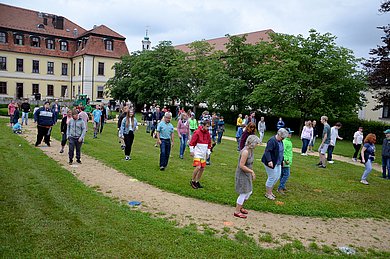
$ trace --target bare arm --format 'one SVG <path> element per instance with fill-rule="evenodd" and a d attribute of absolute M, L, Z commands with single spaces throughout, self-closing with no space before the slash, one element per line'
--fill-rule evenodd
<path fill-rule="evenodd" d="M 253 170 L 249 168 L 245 165 L 248 158 L 249 152 L 247 150 L 243 150 L 245 151 L 242 151 L 241 157 L 239 165 L 240 167 L 244 172 L 252 175 L 253 179 L 255 179 L 255 174 Z"/>

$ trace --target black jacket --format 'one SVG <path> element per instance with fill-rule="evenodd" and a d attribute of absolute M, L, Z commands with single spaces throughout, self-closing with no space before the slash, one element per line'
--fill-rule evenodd
<path fill-rule="evenodd" d="M 121 114 L 118 119 L 118 121 L 117 128 L 120 129 L 122 121 L 126 116 L 126 113 L 124 112 L 122 113 Z"/>
<path fill-rule="evenodd" d="M 274 168 L 279 158 L 279 145 L 277 140 L 275 136 L 274 136 L 268 140 L 264 153 L 262 157 L 262 161 L 268 168 L 268 164 L 271 160 L 273 162 Z M 283 158 L 280 160 L 283 161 Z"/>
<path fill-rule="evenodd" d="M 61 132 L 66 133 L 67 131 L 67 122 L 66 124 L 67 120 L 67 116 L 64 116 L 61 121 L 61 125 L 60 129 L 61 127 Z"/>
<path fill-rule="evenodd" d="M 382 148 L 382 156 L 385 157 L 390 157 L 390 142 L 389 140 L 385 138 L 383 141 Z"/>

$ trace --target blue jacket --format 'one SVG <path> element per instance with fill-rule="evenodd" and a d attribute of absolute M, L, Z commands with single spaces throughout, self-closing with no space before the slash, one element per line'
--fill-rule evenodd
<path fill-rule="evenodd" d="M 272 161 L 274 166 L 276 165 L 278 160 L 279 160 L 279 145 L 275 135 L 268 140 L 264 153 L 262 157 L 262 162 L 267 166 L 270 161 Z M 280 160 L 283 161 L 283 159 Z"/>
<path fill-rule="evenodd" d="M 46 109 L 44 108 L 46 107 L 40 107 L 34 114 L 34 118 L 38 125 L 41 126 L 53 126 L 55 123 L 55 117 L 52 110 L 50 108 Z"/>

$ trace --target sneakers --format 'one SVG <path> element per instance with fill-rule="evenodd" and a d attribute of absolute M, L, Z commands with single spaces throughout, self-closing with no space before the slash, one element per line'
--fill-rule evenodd
<path fill-rule="evenodd" d="M 278 190 L 276 191 L 282 195 L 285 195 L 285 193 L 283 189 L 282 188 L 278 188 L 280 189 L 276 189 Z"/>
<path fill-rule="evenodd" d="M 365 185 L 369 185 L 368 181 L 366 180 L 362 180 L 359 182 Z"/>
<path fill-rule="evenodd" d="M 320 162 L 316 165 L 319 166 L 323 165 L 322 164 L 322 162 Z"/>
<path fill-rule="evenodd" d="M 79 159 L 75 161 L 78 162 L 76 163 L 82 164 L 81 160 Z"/>
<path fill-rule="evenodd" d="M 165 167 L 161 166 L 160 169 L 160 171 L 164 171 L 165 169 Z"/>
<path fill-rule="evenodd" d="M 195 184 L 196 184 L 198 188 L 203 188 L 203 186 L 199 183 L 201 182 L 195 182 Z"/>
<path fill-rule="evenodd" d="M 181 159 L 183 159 L 183 156 L 181 155 L 178 157 Z"/>
<path fill-rule="evenodd" d="M 190 180 L 190 184 L 193 189 L 198 189 L 198 187 L 196 183 L 194 181 Z"/>
<path fill-rule="evenodd" d="M 64 151 L 64 149 L 61 149 L 59 153 L 63 153 Z"/>
<path fill-rule="evenodd" d="M 357 159 L 356 158 L 352 158 L 353 163 L 354 162 L 357 162 Z"/>
<path fill-rule="evenodd" d="M 129 156 L 125 156 L 125 160 L 127 161 L 131 160 L 131 157 Z"/>
<path fill-rule="evenodd" d="M 72 166 L 73 161 L 71 160 L 68 162 L 70 166 L 71 164 Z"/>
<path fill-rule="evenodd" d="M 306 153 L 301 153 L 302 156 L 308 156 L 308 154 Z"/>
<path fill-rule="evenodd" d="M 318 166 L 318 168 L 326 168 L 326 166 L 321 164 L 321 165 Z"/>
<path fill-rule="evenodd" d="M 50 147 L 50 142 L 46 142 L 47 146 Z"/>
<path fill-rule="evenodd" d="M 327 163 L 334 164 L 334 161 L 332 160 L 331 161 L 327 161 L 329 162 Z"/>
<path fill-rule="evenodd" d="M 121 146 L 122 151 L 123 150 L 125 149 L 125 145 L 123 143 Z"/>

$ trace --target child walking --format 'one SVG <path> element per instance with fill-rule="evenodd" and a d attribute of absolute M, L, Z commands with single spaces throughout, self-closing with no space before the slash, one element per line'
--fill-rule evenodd
<path fill-rule="evenodd" d="M 287 129 L 288 133 L 288 137 L 283 140 L 284 151 L 283 156 L 283 160 L 281 174 L 279 188 L 278 186 L 277 192 L 285 196 L 285 192 L 287 191 L 286 187 L 286 183 L 290 175 L 290 167 L 292 163 L 293 155 L 293 148 L 291 140 L 291 136 L 294 131 L 293 131 L 288 128 Z"/>
<path fill-rule="evenodd" d="M 125 146 L 124 150 L 125 154 L 125 160 L 127 161 L 131 160 L 131 159 L 130 155 L 132 146 L 134 139 L 134 132 L 138 129 L 137 120 L 134 116 L 134 114 L 133 110 L 128 110 L 126 113 L 126 117 L 122 120 L 120 129 L 120 133 L 121 139 L 124 139 Z"/>

